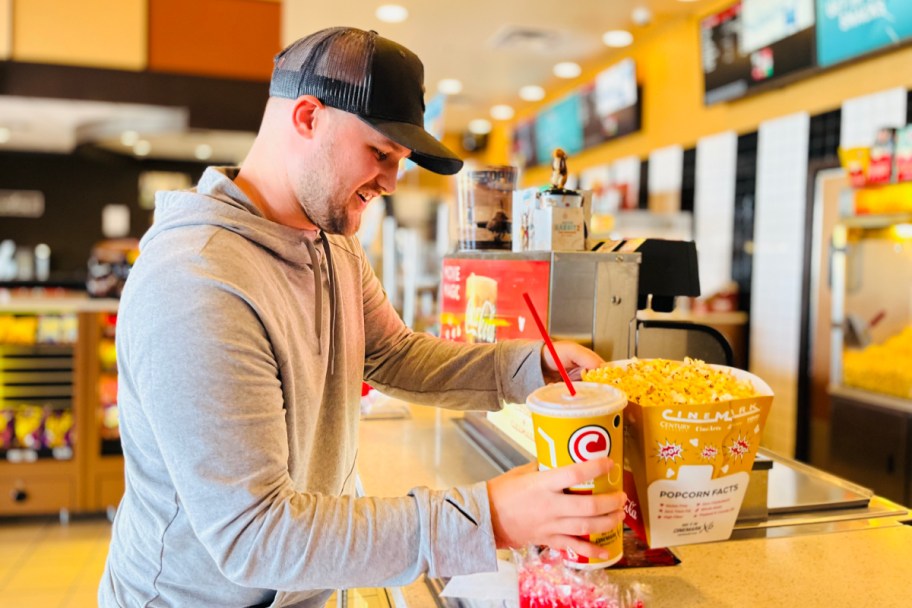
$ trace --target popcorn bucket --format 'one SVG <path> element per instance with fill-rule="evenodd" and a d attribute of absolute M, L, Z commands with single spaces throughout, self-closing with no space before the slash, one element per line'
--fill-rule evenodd
<path fill-rule="evenodd" d="M 725 540 L 730 537 L 747 489 L 750 474 L 773 398 L 772 390 L 764 381 L 749 372 L 724 366 L 690 362 L 633 359 L 613 362 L 608 366 L 626 370 L 609 383 L 627 392 L 629 401 L 625 413 L 624 489 L 628 496 L 625 524 L 632 529 L 652 548 Z M 732 395 L 725 393 L 737 382 L 750 384 L 754 390 Z M 584 374 L 586 381 L 607 381 L 597 376 L 604 368 Z"/>

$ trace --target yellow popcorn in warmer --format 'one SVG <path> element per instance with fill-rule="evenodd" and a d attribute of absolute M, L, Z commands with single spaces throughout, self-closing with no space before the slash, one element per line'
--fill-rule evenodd
<path fill-rule="evenodd" d="M 625 367 L 611 365 L 585 372 L 582 380 L 610 384 L 625 392 L 630 400 L 642 406 L 668 405 L 672 403 L 692 405 L 725 401 L 753 396 L 757 392 L 748 381 L 739 381 L 729 371 L 717 369 L 698 359 L 686 358 L 682 361 L 662 359 L 634 359 Z"/>
<path fill-rule="evenodd" d="M 912 396 L 912 327 L 907 327 L 901 332 L 891 337 L 881 344 L 873 344 L 862 350 L 844 350 L 843 369 L 843 381 L 845 385 L 874 392 L 893 395 L 908 399 Z"/>

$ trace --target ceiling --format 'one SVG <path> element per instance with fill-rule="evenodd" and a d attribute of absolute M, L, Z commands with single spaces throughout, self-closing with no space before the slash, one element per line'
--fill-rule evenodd
<path fill-rule="evenodd" d="M 404 23 L 383 23 L 374 16 L 375 9 L 386 0 L 336 0 L 328 3 L 309 0 L 284 0 L 282 10 L 282 44 L 288 44 L 302 36 L 325 27 L 347 25 L 375 30 L 415 51 L 424 62 L 428 96 L 435 95 L 440 79 L 455 78 L 463 82 L 463 91 L 446 99 L 443 124 L 447 132 L 464 132 L 470 120 L 490 117 L 490 106 L 505 103 L 519 109 L 525 103 L 518 98 L 519 87 L 534 84 L 547 89 L 561 84 L 551 71 L 556 62 L 575 61 L 583 66 L 606 63 L 613 52 L 600 41 L 604 31 L 627 28 L 635 38 L 646 35 L 660 24 L 700 10 L 710 0 L 567 0 L 560 2 L 537 0 L 463 0 L 454 3 L 431 0 L 397 0 L 410 11 Z M 137 137 L 123 139 L 122 133 L 134 131 L 147 143 L 145 157 L 175 160 L 198 160 L 216 163 L 240 163 L 252 143 L 254 133 L 188 130 L 186 111 L 158 106 L 0 96 L 0 149 L 66 153 L 87 142 L 124 154 L 135 154 Z M 649 23 L 634 24 L 632 15 L 635 8 L 648 9 Z"/>
<path fill-rule="evenodd" d="M 658 24 L 698 11 L 708 0 L 684 2 L 677 0 L 462 0 L 455 2 L 428 0 L 346 0 L 331 2 L 315 2 L 311 0 L 284 0 L 282 28 L 283 45 L 323 27 L 346 25 L 375 30 L 413 50 L 424 61 L 427 95 L 436 93 L 437 83 L 444 78 L 457 78 L 464 83 L 463 93 L 448 99 L 444 110 L 446 131 L 461 132 L 473 118 L 490 118 L 489 109 L 494 104 L 506 103 L 518 108 L 524 103 L 517 97 L 520 86 L 534 84 L 547 88 L 560 84 L 551 71 L 556 62 L 571 60 L 584 65 L 608 58 L 612 51 L 601 42 L 602 34 L 611 29 L 627 29 L 636 37 L 646 34 Z M 408 8 L 409 16 L 403 23 L 383 23 L 374 16 L 375 8 L 387 2 L 395 2 Z M 633 9 L 648 8 L 652 16 L 650 25 L 638 26 L 632 22 Z M 537 31 L 543 35 L 529 37 Z"/>

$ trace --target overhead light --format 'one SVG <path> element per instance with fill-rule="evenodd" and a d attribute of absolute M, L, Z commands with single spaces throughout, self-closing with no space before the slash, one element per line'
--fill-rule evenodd
<path fill-rule="evenodd" d="M 0 143 L 5 143 L 9 141 L 11 137 L 11 130 L 6 127 L 0 127 Z"/>
<path fill-rule="evenodd" d="M 463 88 L 463 84 L 460 80 L 453 78 L 446 78 L 438 81 L 438 91 L 445 95 L 456 95 L 462 92 Z"/>
<path fill-rule="evenodd" d="M 633 35 L 629 32 L 625 30 L 611 30 L 604 33 L 602 37 L 602 41 L 606 46 L 614 48 L 621 48 L 631 45 L 633 41 Z"/>
<path fill-rule="evenodd" d="M 407 19 L 408 15 L 408 11 L 404 6 L 393 4 L 386 4 L 378 7 L 375 12 L 376 18 L 383 22 L 390 23 L 400 23 Z"/>
<path fill-rule="evenodd" d="M 472 133 L 478 135 L 483 135 L 489 133 L 492 129 L 491 122 L 485 119 L 474 119 L 469 122 L 468 126 L 468 130 Z"/>
<path fill-rule="evenodd" d="M 635 25 L 642 27 L 649 25 L 652 19 L 652 13 L 649 8 L 641 6 L 634 8 L 631 13 L 631 19 Z"/>
<path fill-rule="evenodd" d="M 121 133 L 121 143 L 127 147 L 131 147 L 135 145 L 139 139 L 139 135 L 136 131 L 132 130 L 126 130 Z"/>
<path fill-rule="evenodd" d="M 578 77 L 582 71 L 580 65 L 574 62 L 568 62 L 562 62 L 555 65 L 553 69 L 555 76 L 566 79 L 570 79 Z"/>
<path fill-rule="evenodd" d="M 545 92 L 541 86 L 535 85 L 527 85 L 520 88 L 519 93 L 520 98 L 526 101 L 538 101 L 544 98 Z"/>
<path fill-rule="evenodd" d="M 137 140 L 133 147 L 133 151 L 135 155 L 140 156 L 146 156 L 150 153 L 151 149 L 151 145 L 149 141 L 145 140 Z"/>
<path fill-rule="evenodd" d="M 895 224 L 893 227 L 893 232 L 898 240 L 912 240 L 912 224 L 904 223 L 899 224 Z"/>
<path fill-rule="evenodd" d="M 497 120 L 508 120 L 512 119 L 515 113 L 514 109 L 510 105 L 502 104 L 491 106 L 490 113 L 491 117 Z"/>
<path fill-rule="evenodd" d="M 208 144 L 203 143 L 196 146 L 194 154 L 197 159 L 202 160 L 208 160 L 212 155 L 213 151 L 212 147 Z"/>

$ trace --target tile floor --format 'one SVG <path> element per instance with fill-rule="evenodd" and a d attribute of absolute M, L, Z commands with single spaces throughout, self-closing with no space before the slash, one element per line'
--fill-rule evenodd
<path fill-rule="evenodd" d="M 32 518 L 0 519 L 0 608 L 89 608 L 97 606 L 96 595 L 98 582 L 103 571 L 110 535 L 110 524 L 105 517 L 72 519 L 68 525 L 62 525 L 57 518 Z M 348 591 L 347 606 L 351 608 L 390 608 L 390 602 L 384 589 L 360 589 Z M 335 595 L 328 604 L 328 608 L 339 608 L 342 604 Z"/>

